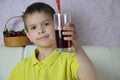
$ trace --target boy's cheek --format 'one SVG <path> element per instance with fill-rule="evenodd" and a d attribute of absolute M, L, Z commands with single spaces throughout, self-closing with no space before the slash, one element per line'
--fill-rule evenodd
<path fill-rule="evenodd" d="M 32 38 L 33 40 L 33 36 L 32 36 L 28 33 L 26 33 L 27 37 L 31 40 L 29 41 L 33 41 Z"/>

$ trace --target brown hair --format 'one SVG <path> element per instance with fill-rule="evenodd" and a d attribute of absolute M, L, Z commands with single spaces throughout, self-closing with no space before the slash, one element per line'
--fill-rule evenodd
<path fill-rule="evenodd" d="M 38 2 L 34 3 L 27 7 L 26 11 L 24 12 L 22 16 L 22 17 L 25 25 L 25 20 L 27 15 L 30 14 L 34 13 L 35 12 L 43 12 L 47 14 L 48 14 L 53 18 L 54 13 L 55 15 L 55 10 L 49 5 L 41 2 Z M 25 26 L 25 27 L 28 32 L 26 25 Z"/>

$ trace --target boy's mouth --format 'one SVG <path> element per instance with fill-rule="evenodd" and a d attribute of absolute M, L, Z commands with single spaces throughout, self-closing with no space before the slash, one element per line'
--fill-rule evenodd
<path fill-rule="evenodd" d="M 44 35 L 46 36 L 42 36 L 37 39 L 39 40 L 44 40 L 48 38 L 50 36 L 48 35 Z"/>

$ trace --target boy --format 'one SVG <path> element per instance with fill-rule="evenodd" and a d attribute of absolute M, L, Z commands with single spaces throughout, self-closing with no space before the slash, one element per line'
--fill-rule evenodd
<path fill-rule="evenodd" d="M 37 49 L 34 51 L 32 56 L 22 60 L 21 62 L 17 64 L 12 73 L 9 79 L 10 80 L 80 80 L 97 80 L 96 72 L 94 67 L 92 63 L 86 54 L 80 46 L 78 40 L 78 38 L 77 33 L 73 24 L 72 23 L 68 23 L 63 29 L 64 30 L 68 30 L 68 32 L 63 32 L 63 35 L 72 35 L 69 37 L 64 37 L 65 40 L 71 40 L 73 44 L 74 49 L 74 53 L 70 54 L 69 52 L 58 52 L 56 49 L 55 37 L 54 32 L 54 27 L 53 16 L 55 13 L 54 9 L 50 6 L 49 5 L 44 3 L 36 2 L 27 7 L 26 11 L 25 12 L 23 15 L 23 19 L 25 26 L 26 30 L 26 34 L 31 41 L 36 45 L 37 45 Z"/>

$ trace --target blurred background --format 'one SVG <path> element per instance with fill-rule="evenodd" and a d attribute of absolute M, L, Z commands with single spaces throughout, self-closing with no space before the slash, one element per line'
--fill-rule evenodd
<path fill-rule="evenodd" d="M 61 0 L 61 9 L 63 13 L 66 13 L 71 14 L 72 18 L 72 21 L 75 25 L 79 35 L 79 40 L 81 44 L 81 45 L 98 46 L 120 46 L 120 0 Z M 7 20 L 12 17 L 22 15 L 23 12 L 25 11 L 26 7 L 34 2 L 43 2 L 47 3 L 53 7 L 56 11 L 57 12 L 56 0 L 0 0 L 0 46 L 4 46 L 4 40 L 3 33 L 5 26 Z M 15 19 L 10 21 L 9 20 L 8 27 L 12 26 L 10 27 L 14 26 L 14 29 L 19 30 L 22 26 L 24 29 L 24 26 L 22 20 L 18 19 Z"/>

